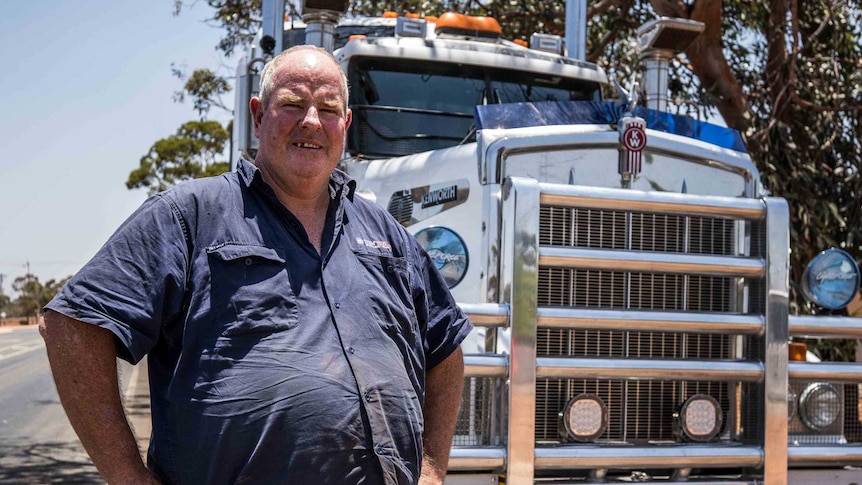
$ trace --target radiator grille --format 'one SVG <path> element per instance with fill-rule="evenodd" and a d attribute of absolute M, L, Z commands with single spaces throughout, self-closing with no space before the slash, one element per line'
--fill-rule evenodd
<path fill-rule="evenodd" d="M 598 441 L 612 442 L 621 441 L 639 443 L 673 441 L 673 414 L 687 398 L 700 393 L 709 394 L 718 401 L 727 416 L 730 409 L 731 384 L 716 382 L 649 381 L 614 381 L 567 379 L 543 379 L 537 383 L 536 442 L 562 443 L 559 414 L 569 399 L 581 393 L 595 393 L 607 403 L 610 417 L 608 428 Z M 604 210 L 563 208 L 544 206 L 540 214 L 540 244 L 583 248 L 702 254 L 727 256 L 736 254 L 738 223 L 732 220 Z M 738 311 L 737 281 L 732 278 L 627 272 L 622 268 L 616 271 L 605 271 L 540 267 L 539 272 L 538 306 L 559 307 L 714 312 Z M 728 359 L 733 357 L 733 337 L 725 335 L 664 333 L 658 332 L 595 331 L 579 329 L 539 329 L 537 333 L 537 356 L 687 359 Z"/>
<path fill-rule="evenodd" d="M 461 406 L 456 424 L 456 430 L 453 439 L 453 446 L 485 446 L 498 445 L 502 441 L 501 434 L 505 432 L 505 410 L 499 408 L 502 401 L 500 394 L 504 383 L 498 378 L 478 378 L 472 377 L 466 379 L 462 393 Z"/>
<path fill-rule="evenodd" d="M 736 246 L 735 226 L 736 221 L 725 219 L 625 212 L 621 211 L 563 208 L 543 205 L 540 214 L 540 244 L 590 248 L 617 249 L 721 255 L 734 255 Z M 631 220 L 631 244 L 627 244 L 628 238 L 626 229 L 629 216 Z"/>

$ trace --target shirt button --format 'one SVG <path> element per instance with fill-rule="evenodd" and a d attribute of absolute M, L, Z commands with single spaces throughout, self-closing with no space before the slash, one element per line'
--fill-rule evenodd
<path fill-rule="evenodd" d="M 387 272 L 389 273 L 393 273 L 395 269 L 393 265 L 388 265 L 386 269 Z"/>
<path fill-rule="evenodd" d="M 336 309 L 340 309 L 340 303 L 338 302 L 337 301 L 334 305 Z"/>
<path fill-rule="evenodd" d="M 246 259 L 245 257 L 244 263 L 246 266 L 250 266 L 254 263 L 253 262 L 252 258 L 248 257 Z"/>
<path fill-rule="evenodd" d="M 364 395 L 366 402 L 372 402 L 373 399 L 371 394 L 372 393 L 368 392 Z"/>
<path fill-rule="evenodd" d="M 354 354 L 355 353 L 355 349 L 352 347 L 348 347 L 348 351 L 350 354 Z"/>

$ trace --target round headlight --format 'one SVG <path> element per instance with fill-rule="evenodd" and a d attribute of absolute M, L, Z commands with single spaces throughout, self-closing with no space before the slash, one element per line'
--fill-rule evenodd
<path fill-rule="evenodd" d="M 832 248 L 823 251 L 813 258 L 806 268 L 802 276 L 801 287 L 804 296 L 810 301 L 831 310 L 838 310 L 848 305 L 859 289 L 860 281 L 860 270 L 854 258 L 841 249 Z"/>
<path fill-rule="evenodd" d="M 607 426 L 608 414 L 606 405 L 598 396 L 584 393 L 574 397 L 568 403 L 562 415 L 563 424 L 568 436 L 574 440 L 584 442 L 593 441 L 603 434 Z"/>
<path fill-rule="evenodd" d="M 467 248 L 463 240 L 453 230 L 443 227 L 436 226 L 422 229 L 415 235 L 416 239 L 429 255 L 450 289 L 456 286 L 463 279 L 468 267 L 469 259 Z"/>
<path fill-rule="evenodd" d="M 717 401 L 711 396 L 704 394 L 697 394 L 686 400 L 681 409 L 678 416 L 678 427 L 682 432 L 685 437 L 693 441 L 698 441 L 700 442 L 712 440 L 720 431 L 723 420 L 721 407 Z"/>
<path fill-rule="evenodd" d="M 811 429 L 817 431 L 824 431 L 834 424 L 839 417 L 841 412 L 841 398 L 837 389 L 832 384 L 826 383 L 812 383 L 802 393 L 799 399 L 799 411 L 800 417 L 805 425 Z"/>

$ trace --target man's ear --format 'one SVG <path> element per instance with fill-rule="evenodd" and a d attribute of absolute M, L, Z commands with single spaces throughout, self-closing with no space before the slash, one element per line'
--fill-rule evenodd
<path fill-rule="evenodd" d="M 346 118 L 345 129 L 349 128 L 351 124 L 352 120 L 352 110 L 348 108 L 346 112 Z"/>
<path fill-rule="evenodd" d="M 252 97 L 249 103 L 249 107 L 252 117 L 253 127 L 255 136 L 259 137 L 258 131 L 263 114 L 263 105 L 258 97 Z"/>

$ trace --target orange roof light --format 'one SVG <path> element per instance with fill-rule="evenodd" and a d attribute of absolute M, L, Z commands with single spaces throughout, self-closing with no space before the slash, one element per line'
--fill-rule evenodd
<path fill-rule="evenodd" d="M 423 18 L 428 22 L 435 23 L 438 21 L 438 17 L 436 16 L 427 16 Z"/>
<path fill-rule="evenodd" d="M 368 37 L 364 34 L 352 34 L 354 35 L 350 35 L 348 40 L 350 41 L 360 39 L 364 39 Z"/>
<path fill-rule="evenodd" d="M 398 16 L 397 12 L 391 11 L 385 11 L 383 14 L 383 18 L 397 18 Z"/>
<path fill-rule="evenodd" d="M 807 344 L 803 343 L 791 342 L 788 347 L 789 355 L 789 361 L 799 361 L 803 362 L 807 360 Z"/>
<path fill-rule="evenodd" d="M 447 33 L 459 35 L 467 35 L 480 37 L 499 38 L 502 34 L 502 30 L 500 25 L 496 19 L 489 17 L 469 16 L 452 12 L 447 12 L 440 16 L 436 23 L 436 31 L 438 34 L 443 33 Z"/>
<path fill-rule="evenodd" d="M 420 18 L 419 14 L 417 13 L 405 13 L 404 17 L 405 16 L 407 18 L 412 18 L 416 19 Z"/>
<path fill-rule="evenodd" d="M 518 45 L 524 47 L 529 47 L 529 43 L 524 40 L 520 39 L 514 39 L 513 42 Z"/>

